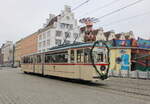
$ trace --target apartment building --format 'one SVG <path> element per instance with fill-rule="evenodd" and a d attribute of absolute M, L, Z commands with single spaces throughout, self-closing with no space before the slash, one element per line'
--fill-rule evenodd
<path fill-rule="evenodd" d="M 21 62 L 21 48 L 22 50 L 21 45 L 22 39 L 20 40 L 15 43 L 15 47 L 14 58 L 14 66 L 20 66 Z"/>
<path fill-rule="evenodd" d="M 65 5 L 64 10 L 62 10 L 60 14 L 56 16 L 54 14 L 50 14 L 46 24 L 44 24 L 44 28 L 41 29 L 37 32 L 39 32 L 38 37 L 38 44 L 37 46 L 38 52 L 44 52 L 48 50 L 49 48 L 63 44 L 66 44 L 75 42 L 79 42 L 81 41 L 79 31 L 79 27 L 77 23 L 77 21 L 74 16 L 74 13 L 72 12 L 70 7 Z"/>
<path fill-rule="evenodd" d="M 13 65 L 13 61 L 14 49 L 13 42 L 11 41 L 7 41 L 2 45 L 1 50 L 3 52 L 1 52 L 3 55 L 3 65 L 6 66 L 12 66 Z"/>
<path fill-rule="evenodd" d="M 35 53 L 37 52 L 37 40 L 38 32 L 36 32 L 22 39 L 18 44 L 18 48 L 20 48 L 20 51 L 19 49 L 17 50 L 21 52 L 18 52 L 20 56 L 22 56 Z"/>

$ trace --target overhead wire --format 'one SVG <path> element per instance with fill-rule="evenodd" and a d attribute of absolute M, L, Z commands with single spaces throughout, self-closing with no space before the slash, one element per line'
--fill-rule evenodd
<path fill-rule="evenodd" d="M 100 17 L 97 18 L 100 19 L 101 19 L 113 14 L 118 13 L 116 12 L 120 12 L 120 11 L 132 6 L 137 4 L 145 0 L 138 0 L 134 2 L 123 7 L 108 13 Z"/>
<path fill-rule="evenodd" d="M 83 14 L 84 15 L 78 16 L 80 17 L 84 16 L 90 13 L 91 14 L 95 13 L 96 12 L 98 11 L 96 10 L 101 10 L 108 7 L 109 6 L 122 0 L 113 0 L 113 1 L 106 4 L 100 7 L 94 9 L 90 11 Z"/>
<path fill-rule="evenodd" d="M 143 16 L 150 14 L 150 10 L 149 12 L 147 12 L 140 14 L 132 16 L 122 19 L 115 21 L 109 23 L 105 25 L 101 25 L 104 26 L 109 26 L 122 22 L 127 21 L 131 19 L 137 18 Z"/>
<path fill-rule="evenodd" d="M 91 0 L 87 0 L 85 1 L 74 8 L 71 10 L 73 11 L 79 8 L 90 1 Z"/>

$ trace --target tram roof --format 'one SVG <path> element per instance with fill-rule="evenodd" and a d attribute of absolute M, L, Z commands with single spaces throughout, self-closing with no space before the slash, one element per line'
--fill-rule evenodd
<path fill-rule="evenodd" d="M 79 48 L 88 47 L 92 47 L 93 45 L 93 43 L 83 43 L 80 42 L 72 44 L 67 44 L 56 46 L 51 48 L 50 47 L 48 51 L 54 51 L 67 49 L 74 48 Z"/>

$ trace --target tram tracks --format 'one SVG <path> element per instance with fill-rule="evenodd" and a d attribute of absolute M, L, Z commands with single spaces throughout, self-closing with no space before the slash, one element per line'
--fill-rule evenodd
<path fill-rule="evenodd" d="M 115 83 L 113 84 L 109 83 L 111 82 L 104 81 L 99 82 L 95 83 L 83 82 L 85 81 L 81 82 L 83 81 L 76 81 L 72 80 L 74 81 L 71 80 L 71 81 L 67 79 L 66 81 L 66 79 L 61 81 L 70 82 L 68 83 L 62 83 L 65 85 L 67 84 L 68 85 L 80 87 L 94 90 L 98 92 L 101 92 L 113 94 L 114 96 L 117 95 L 130 97 L 134 99 L 138 99 L 143 100 L 150 102 L 150 93 L 142 93 L 144 89 L 143 88 L 142 92 L 138 92 L 140 91 L 138 90 L 133 87 L 128 86 L 128 88 L 126 88 L 120 85 L 119 87 L 116 83 L 116 86 Z M 112 82 L 113 83 L 113 80 Z"/>
<path fill-rule="evenodd" d="M 131 97 L 135 99 L 145 100 L 150 102 L 150 93 L 149 84 L 147 82 L 143 83 L 138 82 L 137 80 L 135 81 L 133 80 L 132 82 L 130 79 L 126 79 L 126 80 L 122 78 L 119 79 L 119 78 L 114 79 L 112 78 L 109 79 L 104 81 L 100 81 L 96 83 L 92 83 L 83 81 L 72 80 L 63 78 L 53 77 L 46 77 L 49 78 L 59 81 L 59 83 L 69 86 L 74 86 L 90 89 L 100 92 L 104 92 L 113 94 L 114 95 L 126 96 Z M 140 81 L 142 81 L 141 79 Z"/>
<path fill-rule="evenodd" d="M 90 89 L 102 92 L 110 93 L 114 95 L 126 96 L 136 99 L 145 100 L 149 102 L 150 102 L 150 90 L 147 89 L 145 93 L 144 90 L 146 89 L 135 88 L 133 85 L 132 88 L 129 84 L 129 86 L 126 85 L 125 87 L 122 83 L 122 86 L 120 82 L 120 85 L 115 83 L 112 81 L 109 82 L 105 81 L 101 82 L 103 81 L 96 83 L 92 83 L 78 82 L 74 81 L 76 82 L 72 81 L 74 82 L 71 81 L 73 84 L 74 85 L 80 86 L 81 87 Z M 115 84 L 112 84 L 113 83 Z"/>
<path fill-rule="evenodd" d="M 133 97 L 135 97 L 139 99 L 139 98 L 141 99 L 150 101 L 150 91 L 149 86 L 140 86 L 140 83 L 134 83 L 134 84 L 129 82 L 127 83 L 122 83 L 120 79 L 120 82 L 115 80 L 115 81 L 113 80 L 108 81 L 104 82 L 106 81 L 102 82 L 99 82 L 106 85 L 107 86 L 95 86 L 101 89 L 107 89 L 105 90 L 116 92 L 124 94 L 122 95 L 127 95 Z"/>

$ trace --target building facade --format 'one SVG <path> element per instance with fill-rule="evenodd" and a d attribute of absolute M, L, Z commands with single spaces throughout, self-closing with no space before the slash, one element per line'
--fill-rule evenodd
<path fill-rule="evenodd" d="M 36 32 L 26 37 L 19 41 L 21 42 L 17 43 L 17 51 L 19 52 L 15 52 L 19 55 L 18 58 L 21 59 L 19 58 L 25 55 L 32 54 L 37 52 L 37 40 L 38 32 Z"/>
<path fill-rule="evenodd" d="M 77 24 L 77 20 L 75 18 L 73 13 L 72 12 L 70 7 L 69 6 L 65 6 L 64 10 L 61 11 L 61 14 L 60 14 L 56 16 L 52 14 L 49 15 L 49 19 L 47 19 L 47 23 L 45 25 L 44 23 L 44 28 L 43 28 L 39 30 L 38 39 L 38 44 L 37 46 L 38 52 L 44 52 L 48 50 L 49 48 L 63 44 L 71 43 L 76 42 L 80 42 L 81 40 L 79 34 L 80 36 L 79 31 L 79 26 Z"/>
<path fill-rule="evenodd" d="M 13 42 L 11 41 L 6 41 L 6 44 L 5 42 L 1 48 L 1 49 L 3 56 L 3 65 L 6 66 L 12 66 L 13 65 L 13 61 L 14 55 L 13 57 L 14 53 L 14 49 Z"/>
<path fill-rule="evenodd" d="M 0 65 L 3 65 L 3 56 L 1 48 L 0 49 Z"/>
<path fill-rule="evenodd" d="M 15 43 L 15 47 L 14 58 L 14 66 L 20 66 L 21 62 L 21 45 L 22 39 L 20 40 Z"/>

